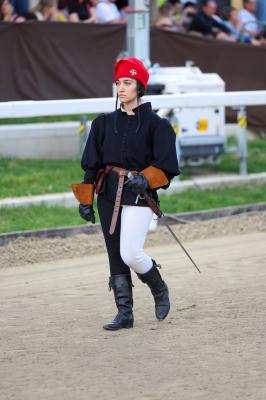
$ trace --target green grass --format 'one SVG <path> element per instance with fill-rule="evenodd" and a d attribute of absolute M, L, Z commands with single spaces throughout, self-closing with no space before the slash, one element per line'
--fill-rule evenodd
<path fill-rule="evenodd" d="M 28 160 L 6 159 L 0 159 L 0 198 L 33 195 L 47 193 L 66 192 L 71 191 L 71 183 L 80 182 L 83 177 L 83 172 L 81 169 L 79 160 Z"/>
<path fill-rule="evenodd" d="M 0 233 L 7 232 L 24 230 L 41 229 L 54 227 L 78 225 L 87 223 L 79 217 L 78 209 L 73 208 L 67 209 L 60 206 L 55 206 L 50 208 L 43 206 L 34 206 L 32 207 L 22 207 L 10 209 L 6 208 L 0 209 Z"/>
<path fill-rule="evenodd" d="M 0 125 L 15 125 L 20 124 L 39 123 L 60 122 L 76 121 L 80 121 L 80 115 L 62 115 L 58 116 L 50 116 L 22 118 L 9 118 L 1 119 L 0 117 Z M 86 115 L 88 120 L 91 120 L 95 118 L 98 114 L 90 114 Z"/>
<path fill-rule="evenodd" d="M 0 198 L 16 196 L 23 196 L 50 193 L 70 191 L 70 184 L 76 182 L 80 182 L 83 177 L 83 172 L 80 167 L 80 160 L 29 160 L 7 159 L 0 159 Z M 206 165 L 192 168 L 188 167 L 182 168 L 181 179 L 187 179 L 194 175 L 203 175 L 209 173 L 239 173 L 239 157 L 234 154 L 223 154 L 221 164 L 217 165 Z M 266 171 L 266 141 L 254 139 L 248 142 L 249 153 L 248 164 L 248 173 L 256 173 Z"/>
<path fill-rule="evenodd" d="M 177 213 L 189 211 L 193 211 L 230 206 L 249 204 L 266 201 L 266 184 L 262 185 L 257 185 L 218 189 L 202 191 L 190 190 L 182 193 L 165 196 L 161 196 L 161 208 L 166 213 Z M 78 208 L 53 207 L 49 208 L 42 206 L 36 206 L 27 208 L 0 208 L 0 233 L 36 229 L 66 226 L 80 225 L 86 223 L 79 217 Z M 97 221 L 99 220 L 97 214 Z"/>
<path fill-rule="evenodd" d="M 214 208 L 220 208 L 229 206 L 233 206 L 257 203 L 266 201 L 266 184 L 261 185 L 251 185 L 231 187 L 200 191 L 194 190 L 189 190 L 183 193 L 166 196 L 161 196 L 161 207 L 165 213 L 176 213 L 193 211 L 204 210 Z"/>
<path fill-rule="evenodd" d="M 224 154 L 221 158 L 221 163 L 216 165 L 202 165 L 194 168 L 190 167 L 184 167 L 182 170 L 182 179 L 187 179 L 196 174 L 199 175 L 209 173 L 239 173 L 239 156 L 236 154 Z M 248 173 L 257 173 L 266 171 L 266 140 L 255 139 L 248 141 Z M 230 145 L 235 144 L 231 142 Z"/>

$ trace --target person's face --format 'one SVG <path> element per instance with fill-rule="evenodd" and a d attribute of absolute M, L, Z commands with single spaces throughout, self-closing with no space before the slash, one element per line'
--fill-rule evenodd
<path fill-rule="evenodd" d="M 6 15 L 11 14 L 13 10 L 11 3 L 10 4 L 9 0 L 4 0 L 3 4 L 2 2 L 1 11 L 3 15 Z"/>
<path fill-rule="evenodd" d="M 43 13 L 46 17 L 47 18 L 51 17 L 55 12 L 55 7 L 53 6 L 48 6 L 43 9 Z"/>
<path fill-rule="evenodd" d="M 186 8 L 184 13 L 186 17 L 191 18 L 191 19 L 196 15 L 197 11 L 194 7 L 190 6 Z"/>
<path fill-rule="evenodd" d="M 249 0 L 246 4 L 246 9 L 251 12 L 254 13 L 256 10 L 256 0 Z"/>
<path fill-rule="evenodd" d="M 137 98 L 137 81 L 136 79 L 126 78 L 120 78 L 115 82 L 118 96 L 121 103 L 129 103 L 133 101 Z"/>
<path fill-rule="evenodd" d="M 203 8 L 204 13 L 208 15 L 208 16 L 212 16 L 216 13 L 217 7 L 217 5 L 215 1 L 209 1 L 207 5 L 204 7 Z"/>
<path fill-rule="evenodd" d="M 233 10 L 232 12 L 231 10 L 230 17 L 230 21 L 233 23 L 238 23 L 239 21 L 239 15 L 237 10 Z"/>
<path fill-rule="evenodd" d="M 181 8 L 181 7 L 180 3 L 175 3 L 172 8 L 172 14 L 174 15 L 180 12 Z"/>

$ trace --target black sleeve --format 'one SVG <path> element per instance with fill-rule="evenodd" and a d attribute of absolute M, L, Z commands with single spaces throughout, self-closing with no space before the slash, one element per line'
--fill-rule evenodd
<path fill-rule="evenodd" d="M 197 14 L 191 24 L 190 29 L 190 30 L 199 32 L 203 34 L 204 35 L 211 35 L 212 33 L 211 25 L 207 23 L 203 17 L 199 14 Z"/>
<path fill-rule="evenodd" d="M 104 132 L 105 120 L 105 116 L 103 115 L 98 117 L 92 122 L 90 131 L 88 139 L 82 156 L 81 163 L 81 168 L 85 171 L 84 178 L 84 183 L 95 183 L 96 178 L 99 170 L 102 166 L 102 153 L 101 151 Z"/>
<path fill-rule="evenodd" d="M 232 33 L 230 31 L 224 24 L 220 23 L 214 19 L 213 26 L 223 32 L 228 34 Z"/>
<path fill-rule="evenodd" d="M 176 136 L 174 131 L 171 125 L 167 119 L 157 117 L 158 119 L 153 130 L 153 160 L 151 165 L 158 168 L 163 170 L 167 176 L 170 181 L 174 176 L 180 175 L 180 173 L 177 156 L 176 147 Z"/>

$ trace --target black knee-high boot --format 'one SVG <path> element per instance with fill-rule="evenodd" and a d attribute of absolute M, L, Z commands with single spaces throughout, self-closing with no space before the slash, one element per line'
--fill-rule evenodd
<path fill-rule="evenodd" d="M 155 312 L 156 318 L 160 321 L 166 318 L 168 314 L 170 309 L 169 292 L 168 288 L 165 282 L 163 281 L 159 271 L 158 271 L 156 262 L 153 259 L 153 265 L 151 269 L 147 273 L 143 274 L 137 274 L 140 280 L 148 285 L 154 298 L 155 304 Z"/>
<path fill-rule="evenodd" d="M 132 328 L 134 322 L 133 313 L 133 309 L 132 282 L 130 274 L 121 274 L 119 275 L 112 275 L 109 280 L 109 287 L 113 289 L 114 295 L 115 300 L 118 311 L 118 313 L 112 322 L 103 326 L 104 329 L 109 330 L 118 330 L 124 328 Z"/>

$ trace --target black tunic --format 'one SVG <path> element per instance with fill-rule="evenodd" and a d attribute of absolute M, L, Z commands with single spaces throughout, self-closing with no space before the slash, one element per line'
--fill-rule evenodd
<path fill-rule="evenodd" d="M 92 123 L 90 133 L 84 151 L 81 162 L 81 167 L 85 172 L 84 179 L 84 183 L 95 183 L 98 171 L 106 165 L 115 165 L 130 170 L 140 171 L 150 166 L 160 168 L 167 176 L 169 180 L 180 173 L 178 163 L 175 144 L 176 136 L 168 120 L 159 117 L 152 109 L 150 103 L 145 103 L 133 109 L 135 115 L 129 115 L 119 109 L 115 112 L 98 116 Z M 102 191 L 105 197 L 114 202 L 117 188 L 118 178 L 116 172 L 111 172 L 105 180 Z M 125 184 L 121 204 L 126 205 L 135 205 L 136 199 L 136 195 Z M 145 201 L 139 200 L 136 205 L 144 206 L 148 206 Z M 117 113 L 117 133 L 115 133 L 115 113 Z M 151 193 L 156 200 L 157 198 L 156 191 L 152 189 Z M 140 117 L 140 127 L 137 132 L 138 121 Z"/>

